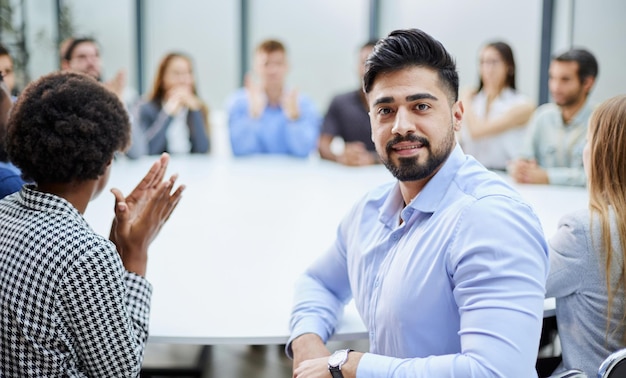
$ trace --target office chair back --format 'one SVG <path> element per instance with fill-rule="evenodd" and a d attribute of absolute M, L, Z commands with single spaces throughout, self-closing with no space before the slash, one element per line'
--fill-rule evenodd
<path fill-rule="evenodd" d="M 599 369 L 597 377 L 600 378 L 621 378 L 626 377 L 626 347 L 613 353 L 608 357 L 604 360 Z"/>

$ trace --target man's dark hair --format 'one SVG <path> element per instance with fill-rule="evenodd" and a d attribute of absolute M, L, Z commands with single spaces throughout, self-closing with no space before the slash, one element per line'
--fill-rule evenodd
<path fill-rule="evenodd" d="M 19 97 L 10 114 L 7 130 L 6 147 L 10 160 L 20 169 L 25 180 L 41 183 L 65 183 L 95 179 L 102 175 L 116 152 L 126 148 L 130 139 L 130 125 L 127 113 L 116 95 L 87 75 L 67 72 L 57 72 L 43 77 L 28 85 Z"/>
<path fill-rule="evenodd" d="M 441 43 L 419 29 L 409 29 L 407 30 L 397 30 L 390 33 L 387 37 L 380 40 L 376 45 L 366 64 L 366 71 L 363 82 L 363 89 L 367 94 L 371 91 L 376 77 L 380 74 L 397 71 L 409 67 L 416 66 L 430 68 L 437 71 L 439 78 L 451 101 L 455 103 L 458 99 L 459 80 L 454 60 Z"/>
<path fill-rule="evenodd" d="M 561 62 L 576 62 L 578 65 L 578 76 L 581 83 L 588 77 L 596 78 L 598 74 L 598 64 L 596 58 L 588 51 L 584 49 L 572 49 L 555 57 L 554 60 Z"/>
<path fill-rule="evenodd" d="M 0 44 L 0 56 L 8 55 L 9 57 L 11 56 L 9 50 L 2 44 Z"/>
<path fill-rule="evenodd" d="M 64 56 L 62 58 L 67 61 L 70 61 L 72 57 L 73 52 L 76 48 L 79 45 L 83 43 L 92 43 L 96 45 L 97 47 L 97 43 L 94 38 L 88 37 L 80 37 L 78 38 L 74 38 L 69 44 L 64 52 Z"/>

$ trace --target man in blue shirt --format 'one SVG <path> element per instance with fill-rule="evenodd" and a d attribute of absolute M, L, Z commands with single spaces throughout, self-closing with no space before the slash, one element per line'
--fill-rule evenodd
<path fill-rule="evenodd" d="M 306 158 L 316 146 L 320 125 L 320 119 L 312 103 L 307 97 L 300 94 L 295 90 L 286 90 L 285 83 L 288 67 L 285 46 L 278 40 L 266 40 L 257 47 L 254 58 L 254 71 L 257 77 L 245 76 L 245 87 L 238 90 L 229 101 L 228 112 L 228 124 L 232 151 L 235 156 L 258 154 L 283 154 Z"/>
<path fill-rule="evenodd" d="M 456 142 L 455 133 L 460 128 L 464 106 L 458 99 L 458 76 L 453 59 L 439 42 L 420 30 L 396 30 L 377 44 L 367 63 L 364 86 L 369 108 L 373 139 L 380 158 L 398 181 L 372 191 L 356 204 L 339 226 L 335 244 L 310 267 L 297 283 L 295 303 L 291 320 L 291 335 L 285 351 L 294 358 L 294 377 L 301 378 L 329 376 L 336 377 L 536 377 L 535 365 L 542 323 L 545 283 L 548 270 L 547 247 L 539 221 L 529 206 L 496 174 L 488 171 L 472 157 L 465 155 Z M 334 331 L 344 306 L 352 297 L 369 333 L 370 353 L 341 350 L 331 356 L 324 344 Z"/>

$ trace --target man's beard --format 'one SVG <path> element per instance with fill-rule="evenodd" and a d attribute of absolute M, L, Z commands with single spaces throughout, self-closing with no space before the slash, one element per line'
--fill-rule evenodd
<path fill-rule="evenodd" d="M 386 153 L 386 157 L 382 159 L 385 166 L 398 181 L 414 181 L 421 180 L 430 176 L 446 161 L 452 150 L 456 141 L 452 126 L 441 145 L 439 149 L 432 149 L 429 141 L 424 137 L 411 134 L 404 136 L 397 136 L 386 145 L 385 149 Z M 418 156 L 398 158 L 398 163 L 393 162 L 390 157 L 394 150 L 392 146 L 401 142 L 416 142 L 421 143 L 428 152 L 428 156 L 425 162 L 418 162 Z"/>

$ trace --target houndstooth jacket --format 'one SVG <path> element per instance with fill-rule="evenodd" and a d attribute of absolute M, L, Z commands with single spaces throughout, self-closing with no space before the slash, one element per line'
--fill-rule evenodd
<path fill-rule="evenodd" d="M 149 310 L 152 287 L 145 279 L 125 270 L 115 246 L 108 240 L 93 231 L 79 212 L 68 201 L 54 195 L 36 191 L 32 186 L 26 186 L 20 191 L 0 201 L 0 377 L 136 377 L 139 373 L 148 332 Z"/>

